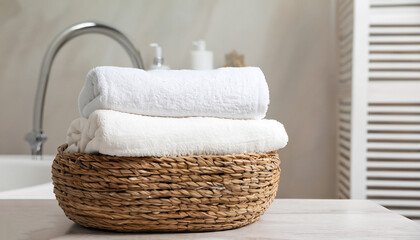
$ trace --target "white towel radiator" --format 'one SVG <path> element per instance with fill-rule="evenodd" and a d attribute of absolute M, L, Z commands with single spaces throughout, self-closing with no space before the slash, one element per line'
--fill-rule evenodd
<path fill-rule="evenodd" d="M 338 59 L 337 130 L 337 196 L 341 198 L 370 199 L 388 208 L 420 222 L 420 0 L 337 0 L 337 55 Z"/>

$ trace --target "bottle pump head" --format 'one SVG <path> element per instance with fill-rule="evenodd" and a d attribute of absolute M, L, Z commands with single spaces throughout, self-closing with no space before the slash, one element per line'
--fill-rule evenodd
<path fill-rule="evenodd" d="M 198 51 L 205 51 L 206 49 L 206 44 L 204 40 L 197 40 L 199 41 L 194 41 L 193 43 L 197 48 Z"/>
<path fill-rule="evenodd" d="M 149 46 L 151 47 L 155 47 L 155 56 L 153 62 L 153 64 L 159 66 L 163 65 L 163 62 L 164 60 L 162 56 L 162 48 L 158 45 L 160 44 L 154 43 L 150 43 Z"/>

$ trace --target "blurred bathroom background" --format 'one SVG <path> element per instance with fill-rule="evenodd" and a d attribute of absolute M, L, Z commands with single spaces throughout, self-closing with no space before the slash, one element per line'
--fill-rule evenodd
<path fill-rule="evenodd" d="M 148 43 L 157 42 L 162 46 L 165 62 L 173 69 L 181 69 L 190 67 L 190 52 L 193 48 L 192 41 L 204 39 L 209 50 L 214 52 L 214 67 L 222 67 L 225 62 L 225 54 L 235 50 L 245 55 L 245 64 L 249 66 L 259 66 L 265 74 L 270 88 L 270 104 L 267 118 L 276 119 L 285 125 L 290 137 L 290 144 L 280 154 L 283 170 L 278 197 L 305 198 L 335 198 L 335 152 L 334 107 L 335 45 L 334 0 L 309 1 L 305 0 L 231 0 L 225 1 L 199 0 L 150 1 L 146 0 L 124 1 L 41 0 L 37 1 L 0 0 L 0 116 L 0 154 L 30 154 L 30 147 L 23 137 L 31 130 L 33 105 L 43 55 L 54 37 L 67 27 L 80 21 L 95 20 L 112 25 L 129 36 L 142 53 L 146 68 L 152 63 L 154 52 Z M 122 47 L 113 40 L 99 35 L 89 34 L 77 38 L 68 43 L 58 54 L 52 68 L 45 104 L 44 129 L 49 138 L 44 147 L 44 154 L 55 154 L 57 146 L 63 143 L 65 134 L 71 120 L 78 116 L 77 97 L 87 72 L 93 67 L 101 65 L 133 66 Z"/>

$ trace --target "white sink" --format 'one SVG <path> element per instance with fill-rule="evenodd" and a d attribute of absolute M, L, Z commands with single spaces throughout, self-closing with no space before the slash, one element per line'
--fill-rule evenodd
<path fill-rule="evenodd" d="M 54 156 L 49 155 L 43 156 L 43 160 L 34 160 L 31 155 L 0 155 L 0 200 L 5 198 L 12 199 L 16 198 L 33 199 L 38 198 L 45 199 L 54 198 L 51 181 L 51 167 Z"/>

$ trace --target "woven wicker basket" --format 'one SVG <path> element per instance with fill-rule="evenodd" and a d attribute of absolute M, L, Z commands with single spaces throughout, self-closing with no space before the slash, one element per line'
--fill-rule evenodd
<path fill-rule="evenodd" d="M 280 172 L 280 161 L 276 152 L 257 154 L 247 154 L 216 156 L 142 157 L 120 157 L 79 153 L 69 154 L 64 152 L 67 146 L 63 145 L 58 148 L 58 153 L 52 165 L 54 192 L 59 203 L 68 218 L 81 225 L 87 227 L 125 232 L 164 232 L 209 231 L 233 229 L 255 222 L 262 215 L 272 202 L 276 194 Z"/>

